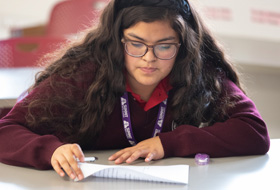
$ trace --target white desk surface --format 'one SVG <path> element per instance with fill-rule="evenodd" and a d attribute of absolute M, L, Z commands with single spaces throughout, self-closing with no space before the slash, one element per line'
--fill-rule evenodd
<path fill-rule="evenodd" d="M 11 166 L 0 163 L 0 190 L 49 190 L 47 189 L 55 190 L 89 190 L 96 189 L 94 190 L 121 189 L 119 190 L 132 189 L 181 189 L 198 190 L 196 189 L 211 190 L 251 189 L 254 190 L 258 189 L 269 190 L 280 189 L 280 179 L 279 175 L 280 167 L 280 139 L 273 139 L 271 142 L 271 150 L 265 155 L 237 157 L 219 158 L 211 158 L 210 164 L 206 166 L 197 166 L 193 158 L 170 158 L 151 162 L 150 165 L 161 165 L 184 164 L 190 165 L 189 178 L 189 185 L 181 185 L 175 184 L 134 181 L 115 179 L 110 179 L 90 177 L 78 182 L 74 182 L 67 177 L 61 178 L 52 170 L 42 171 L 30 168 L 26 168 Z M 114 164 L 106 160 L 113 151 L 98 151 L 96 152 L 87 152 L 85 156 L 97 156 L 98 159 L 96 163 L 105 164 Z M 148 165 L 142 161 L 144 160 L 139 160 L 133 165 Z"/>
<path fill-rule="evenodd" d="M 39 70 L 40 72 L 41 68 L 35 67 L 26 67 L 22 68 L 0 68 L 0 108 L 7 107 L 12 107 L 15 103 L 18 97 L 34 83 L 35 79 L 35 75 Z"/>

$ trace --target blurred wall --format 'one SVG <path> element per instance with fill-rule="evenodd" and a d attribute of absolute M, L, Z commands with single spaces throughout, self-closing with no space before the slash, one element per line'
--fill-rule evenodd
<path fill-rule="evenodd" d="M 55 3 L 56 3 L 62 0 L 0 0 L 0 39 L 5 39 L 9 37 L 10 37 L 10 30 L 14 28 L 30 27 L 33 26 L 45 24 L 48 20 L 49 12 Z"/>
<path fill-rule="evenodd" d="M 280 103 L 279 99 L 280 97 L 280 0 L 198 0 L 193 2 L 197 6 L 200 13 L 209 27 L 224 46 L 232 61 L 236 64 L 241 76 L 241 81 L 249 97 L 253 100 L 267 124 L 271 138 L 280 138 L 280 119 L 279 115 Z"/>

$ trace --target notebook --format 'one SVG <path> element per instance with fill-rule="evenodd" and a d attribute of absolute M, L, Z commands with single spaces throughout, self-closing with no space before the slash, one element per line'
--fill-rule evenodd
<path fill-rule="evenodd" d="M 180 165 L 158 166 L 138 166 L 116 165 L 106 165 L 90 163 L 83 163 L 79 162 L 79 166 L 84 174 L 84 179 L 90 176 L 108 178 L 120 179 L 145 181 L 156 182 L 176 183 L 183 184 L 188 184 L 189 165 Z M 76 178 L 75 181 L 79 181 Z"/>

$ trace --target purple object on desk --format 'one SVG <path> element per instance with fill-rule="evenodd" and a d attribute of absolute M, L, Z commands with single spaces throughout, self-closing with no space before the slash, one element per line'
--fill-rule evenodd
<path fill-rule="evenodd" d="M 199 153 L 195 155 L 195 160 L 196 164 L 201 165 L 207 165 L 209 163 L 210 159 L 209 160 L 209 155 L 205 154 L 204 154 Z"/>

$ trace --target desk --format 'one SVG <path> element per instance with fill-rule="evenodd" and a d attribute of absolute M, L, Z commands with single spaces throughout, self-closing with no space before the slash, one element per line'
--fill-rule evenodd
<path fill-rule="evenodd" d="M 1 68 L 0 71 L 0 108 L 9 107 L 13 107 L 13 106 L 16 102 L 17 98 L 27 89 L 34 83 L 35 78 L 34 78 L 36 73 L 42 69 L 40 68 L 29 67 L 25 67 L 23 68 Z"/>
<path fill-rule="evenodd" d="M 36 190 L 40 189 L 63 190 L 82 190 L 90 190 L 94 189 L 96 190 L 119 189 L 123 190 L 140 189 L 182 189 L 196 190 L 199 189 L 213 190 L 250 189 L 263 189 L 267 190 L 280 189 L 279 180 L 280 162 L 280 139 L 275 139 L 271 141 L 271 148 L 267 155 L 238 157 L 218 158 L 212 158 L 210 164 L 206 166 L 197 166 L 195 163 L 193 158 L 170 158 L 151 162 L 150 165 L 161 165 L 182 164 L 186 164 L 190 165 L 189 181 L 189 185 L 183 185 L 163 183 L 159 183 L 113 179 L 98 178 L 90 177 L 78 182 L 74 182 L 67 177 L 61 178 L 53 170 L 41 171 L 33 169 L 10 166 L 0 163 L 0 190 Z M 113 162 L 107 161 L 108 156 L 115 151 L 97 151 L 95 152 L 87 152 L 86 156 L 96 156 L 99 158 L 96 163 L 105 164 L 113 164 Z M 138 160 L 134 165 L 148 165 L 141 160 Z"/>

